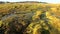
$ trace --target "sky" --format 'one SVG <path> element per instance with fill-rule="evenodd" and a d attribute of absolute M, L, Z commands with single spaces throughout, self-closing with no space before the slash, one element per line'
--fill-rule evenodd
<path fill-rule="evenodd" d="M 0 0 L 1 1 L 8 2 L 6 1 L 11 2 L 15 2 L 26 1 L 37 1 L 42 2 L 53 3 L 59 3 L 60 5 L 60 0 Z"/>

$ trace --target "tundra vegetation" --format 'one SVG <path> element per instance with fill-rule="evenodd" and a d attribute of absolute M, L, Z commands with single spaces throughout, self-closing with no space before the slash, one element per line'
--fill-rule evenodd
<path fill-rule="evenodd" d="M 43 3 L 39 2 L 41 3 L 35 2 L 23 2 L 19 3 L 21 2 L 13 3 L 11 3 L 7 2 L 9 3 L 4 3 L 0 4 L 0 34 L 60 34 L 60 4 L 55 4 L 45 3 L 41 2 Z"/>

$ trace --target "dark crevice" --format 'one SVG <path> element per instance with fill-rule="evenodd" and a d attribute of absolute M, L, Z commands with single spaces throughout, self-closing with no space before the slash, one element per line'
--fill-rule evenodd
<path fill-rule="evenodd" d="M 41 34 L 50 34 L 49 30 L 42 29 Z"/>

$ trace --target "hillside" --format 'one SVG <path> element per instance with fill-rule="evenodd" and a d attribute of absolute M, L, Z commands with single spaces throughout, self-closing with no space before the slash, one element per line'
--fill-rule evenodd
<path fill-rule="evenodd" d="M 53 4 L 47 3 L 43 2 L 45 3 L 41 2 L 19 2 L 13 3 L 7 2 L 9 3 L 1 3 L 0 6 L 0 34 L 60 34 L 60 4 Z"/>

